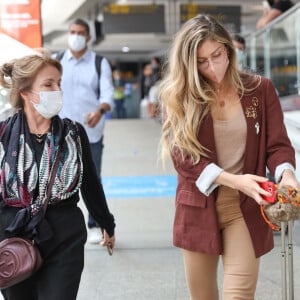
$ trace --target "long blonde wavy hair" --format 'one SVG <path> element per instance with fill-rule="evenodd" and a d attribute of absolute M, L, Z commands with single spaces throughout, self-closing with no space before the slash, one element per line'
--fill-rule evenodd
<path fill-rule="evenodd" d="M 222 43 L 226 48 L 229 60 L 229 65 L 225 75 L 225 79 L 229 86 L 233 86 L 241 96 L 248 91 L 253 90 L 253 81 L 259 82 L 257 77 L 239 72 L 237 66 L 237 60 L 234 47 L 230 35 L 221 24 L 212 17 L 208 15 L 198 15 L 185 23 L 175 36 L 170 52 L 164 77 L 160 85 L 159 92 L 159 97 L 163 113 L 165 118 L 162 130 L 161 143 L 161 155 L 164 162 L 166 156 L 177 150 L 184 157 L 189 156 L 194 164 L 200 161 L 201 156 L 208 156 L 208 151 L 201 144 L 197 137 L 198 131 L 205 116 L 209 113 L 211 105 L 216 101 L 217 95 L 213 85 L 204 77 L 199 73 L 197 65 L 197 50 L 205 41 L 210 40 Z"/>

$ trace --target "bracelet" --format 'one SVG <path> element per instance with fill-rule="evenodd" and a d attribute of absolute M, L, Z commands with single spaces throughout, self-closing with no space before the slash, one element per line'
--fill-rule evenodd
<path fill-rule="evenodd" d="M 103 108 L 99 108 L 98 110 L 100 113 L 102 115 L 106 113 L 106 110 Z"/>

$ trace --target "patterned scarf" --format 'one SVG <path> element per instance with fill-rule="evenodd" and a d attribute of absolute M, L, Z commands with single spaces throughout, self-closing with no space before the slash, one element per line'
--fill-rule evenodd
<path fill-rule="evenodd" d="M 39 169 L 36 161 L 34 148 L 25 115 L 22 110 L 4 122 L 0 129 L 0 191 L 2 199 L 7 205 L 22 208 L 30 206 L 31 215 L 36 215 L 44 204 L 46 195 L 48 182 L 51 174 L 53 163 L 55 159 L 58 147 L 60 147 L 59 165 L 52 189 L 49 204 L 61 201 L 70 197 L 78 191 L 80 187 L 82 179 L 82 150 L 77 126 L 71 121 L 67 119 L 62 120 L 57 116 L 52 119 L 51 128 L 45 139 L 44 146 Z"/>

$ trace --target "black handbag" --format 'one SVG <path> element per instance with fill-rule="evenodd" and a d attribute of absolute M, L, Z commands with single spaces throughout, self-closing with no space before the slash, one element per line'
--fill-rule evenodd
<path fill-rule="evenodd" d="M 10 287 L 28 278 L 34 274 L 42 265 L 43 261 L 42 257 L 38 248 L 33 241 L 19 237 L 12 237 L 4 240 L 0 242 L 0 288 L 3 289 Z M 45 214 L 55 177 L 56 172 L 58 167 L 59 159 L 59 154 L 60 152 L 58 148 L 55 160 L 47 190 L 46 198 L 43 209 Z"/>

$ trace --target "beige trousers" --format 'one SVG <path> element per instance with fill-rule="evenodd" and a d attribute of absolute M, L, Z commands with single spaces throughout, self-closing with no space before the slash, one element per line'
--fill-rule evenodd
<path fill-rule="evenodd" d="M 223 265 L 223 277 L 222 300 L 253 300 L 254 298 L 259 268 L 259 259 L 255 257 L 254 251 L 248 230 L 239 207 L 239 197 L 238 192 L 228 188 L 220 187 L 219 196 L 216 203 L 223 243 L 223 253 L 221 257 Z M 219 256 L 183 250 L 183 255 L 187 282 L 190 293 L 190 300 L 219 300 L 218 294 L 217 275 Z"/>

